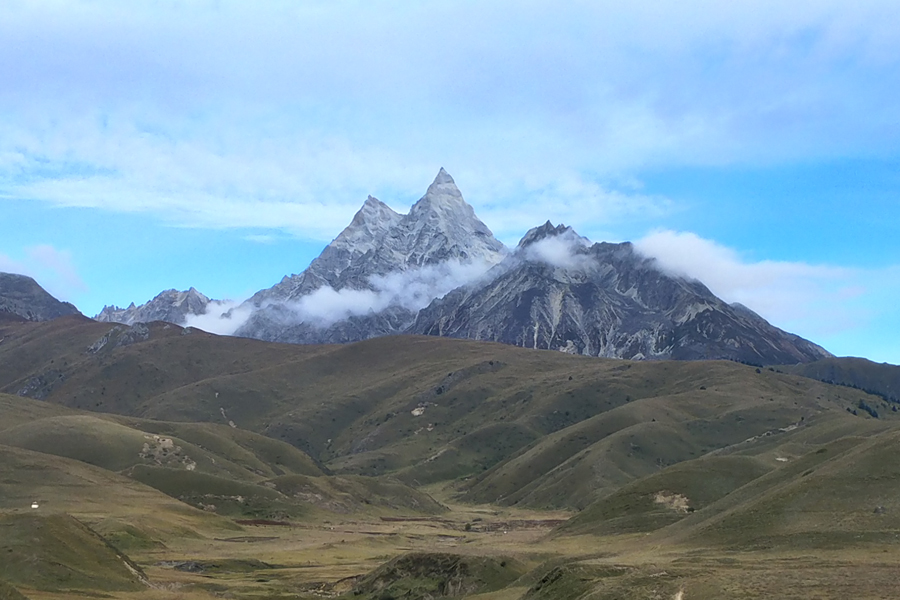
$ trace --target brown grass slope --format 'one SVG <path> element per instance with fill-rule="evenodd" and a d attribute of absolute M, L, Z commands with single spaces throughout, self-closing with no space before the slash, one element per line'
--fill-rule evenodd
<path fill-rule="evenodd" d="M 45 324 L 13 323 L 0 326 L 0 387 L 70 407 L 171 422 L 153 427 L 134 420 L 119 420 L 119 424 L 150 433 L 150 428 L 208 450 L 196 429 L 181 430 L 172 421 L 233 425 L 233 431 L 260 433 L 298 448 L 337 473 L 370 476 L 393 474 L 407 483 L 420 484 L 468 478 L 464 490 L 473 501 L 499 501 L 531 506 L 584 506 L 614 489 L 675 463 L 730 448 L 748 438 L 780 430 L 827 413 L 851 423 L 871 420 L 867 414 L 852 415 L 845 410 L 861 401 L 880 406 L 881 400 L 859 391 L 729 362 L 634 362 L 588 358 L 487 343 L 424 337 L 386 337 L 343 346 L 290 346 L 214 336 L 155 322 L 144 330 L 64 319 Z M 244 448 L 269 465 L 272 450 L 249 449 Z M 893 412 L 882 410 L 882 421 L 897 418 Z"/>

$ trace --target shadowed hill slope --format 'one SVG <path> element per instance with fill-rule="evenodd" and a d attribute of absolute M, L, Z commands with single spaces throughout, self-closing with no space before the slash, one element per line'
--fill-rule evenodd
<path fill-rule="evenodd" d="M 6 273 L 0 273 L 0 314 L 13 315 L 29 321 L 46 321 L 67 315 L 81 315 L 74 305 L 66 302 L 61 302 L 52 296 L 30 277 L 22 275 Z"/>
<path fill-rule="evenodd" d="M 0 600 L 27 600 L 29 599 L 11 585 L 0 579 Z"/>
<path fill-rule="evenodd" d="M 843 357 L 825 359 L 808 364 L 781 366 L 779 370 L 829 383 L 856 388 L 881 397 L 893 403 L 900 404 L 900 366 L 883 363 L 877 363 L 861 358 Z"/>

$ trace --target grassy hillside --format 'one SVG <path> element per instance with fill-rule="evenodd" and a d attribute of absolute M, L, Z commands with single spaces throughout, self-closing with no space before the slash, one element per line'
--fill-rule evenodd
<path fill-rule="evenodd" d="M 29 514 L 0 515 L 0 576 L 11 584 L 44 590 L 140 590 L 146 586 L 146 578 L 140 568 L 91 529 L 69 515 L 55 514 L 46 516 Z"/>
<path fill-rule="evenodd" d="M 439 513 L 443 508 L 429 496 L 400 483 L 363 477 L 328 477 L 301 451 L 283 442 L 227 426 L 205 423 L 173 423 L 81 412 L 43 402 L 0 394 L 0 443 L 10 452 L 16 448 L 74 460 L 124 475 L 198 509 L 236 518 L 277 520 L 303 518 L 322 510 L 341 513 L 382 511 L 387 515 L 397 511 L 427 514 Z M 131 534 L 127 522 L 113 534 L 129 544 L 153 544 L 139 534 Z M 31 503 L 22 500 L 21 507 Z"/>
<path fill-rule="evenodd" d="M 291 446 L 254 434 L 236 435 L 223 426 L 155 423 L 144 420 L 135 423 L 146 427 L 146 431 L 123 425 L 105 416 L 98 417 L 82 414 L 41 418 L 0 431 L 0 443 L 75 459 L 113 471 L 120 471 L 139 464 L 154 464 L 245 479 L 258 480 L 287 473 L 322 474 L 309 457 Z M 168 432 L 180 432 L 199 443 L 193 444 L 180 437 L 169 437 Z M 261 448 L 263 459 L 272 459 L 271 465 L 252 451 Z"/>
<path fill-rule="evenodd" d="M 894 457 L 900 448 L 900 431 L 890 431 L 854 444 L 848 439 L 826 446 L 799 460 L 787 474 L 772 473 L 747 489 L 736 492 L 741 502 L 694 528 L 688 539 L 742 548 L 753 548 L 774 546 L 796 548 L 845 548 L 858 545 L 881 544 L 894 545 L 900 537 L 900 467 Z"/>
<path fill-rule="evenodd" d="M 11 585 L 0 579 L 0 600 L 27 600 L 29 599 Z"/>
<path fill-rule="evenodd" d="M 0 445 L 0 515 L 33 514 L 70 514 L 92 527 L 111 532 L 132 532 L 130 537 L 144 540 L 145 545 L 152 546 L 185 537 L 201 537 L 209 532 L 237 529 L 234 524 L 215 515 L 192 508 L 129 478 L 82 462 L 32 451 Z M 39 509 L 30 509 L 33 502 L 38 502 Z"/>
<path fill-rule="evenodd" d="M 732 455 L 704 457 L 678 464 L 628 484 L 588 506 L 558 530 L 565 534 L 617 534 L 653 531 L 675 522 L 717 501 L 777 467 L 756 458 Z"/>
<path fill-rule="evenodd" d="M 392 475 L 413 486 L 456 481 L 468 500 L 542 507 L 582 507 L 624 485 L 671 465 L 728 448 L 750 438 L 810 422 L 827 413 L 852 424 L 874 418 L 857 408 L 861 403 L 880 411 L 880 422 L 898 418 L 885 401 L 861 391 L 734 363 L 635 362 L 579 357 L 556 352 L 527 350 L 503 345 L 424 337 L 387 337 L 344 346 L 291 346 L 220 337 L 157 323 L 142 330 L 62 319 L 46 324 L 6 324 L 0 352 L 0 386 L 68 407 L 119 415 L 118 424 L 146 434 L 170 436 L 202 473 L 245 480 L 240 471 L 256 474 L 256 481 L 286 474 L 313 474 L 320 466 L 339 474 L 371 476 Z M 10 442 L 33 448 L 43 447 L 34 427 L 6 433 Z M 86 427 L 88 421 L 60 417 L 54 426 L 60 432 Z M 136 456 L 133 434 L 125 456 Z M 135 466 L 120 458 L 114 469 Z M 125 430 L 119 430 L 117 444 L 126 444 Z M 165 420 L 167 425 L 149 424 L 140 419 Z M 287 447 L 307 452 L 311 461 Z M 172 422 L 206 423 L 203 427 Z"/>

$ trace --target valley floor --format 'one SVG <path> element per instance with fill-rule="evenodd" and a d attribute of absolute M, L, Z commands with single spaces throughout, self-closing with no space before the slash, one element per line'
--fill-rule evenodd
<path fill-rule="evenodd" d="M 702 600 L 766 598 L 801 599 L 883 599 L 900 597 L 900 547 L 893 545 L 871 545 L 831 550 L 779 550 L 763 548 L 741 551 L 675 546 L 656 539 L 650 543 L 647 534 L 563 537 L 550 534 L 571 513 L 457 504 L 441 517 L 380 517 L 355 515 L 322 522 L 275 524 L 242 522 L 241 529 L 202 538 L 171 538 L 163 548 L 129 552 L 129 557 L 142 567 L 151 582 L 147 590 L 132 592 L 50 592 L 21 588 L 30 600 L 59 600 L 76 596 L 139 600 L 182 600 L 220 598 L 259 599 L 353 597 L 353 589 L 364 576 L 396 556 L 408 553 L 444 553 L 501 558 L 522 564 L 526 573 L 504 589 L 467 596 L 481 600 L 645 598 L 663 600 Z"/>

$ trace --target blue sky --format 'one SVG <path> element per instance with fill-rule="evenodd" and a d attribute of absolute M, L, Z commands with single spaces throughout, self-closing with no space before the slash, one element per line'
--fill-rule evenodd
<path fill-rule="evenodd" d="M 684 273 L 697 277 L 728 301 L 741 301 L 783 327 L 839 353 L 900 364 L 898 293 L 900 285 L 900 3 L 884 0 L 614 2 L 485 1 L 221 1 L 6 0 L 0 7 L 0 139 L 0 270 L 26 272 L 91 316 L 106 304 L 144 302 L 163 289 L 196 287 L 210 296 L 240 299 L 302 269 L 349 221 L 369 193 L 404 213 L 444 165 L 480 217 L 508 245 L 543 221 L 564 222 L 595 241 L 631 240 Z"/>

